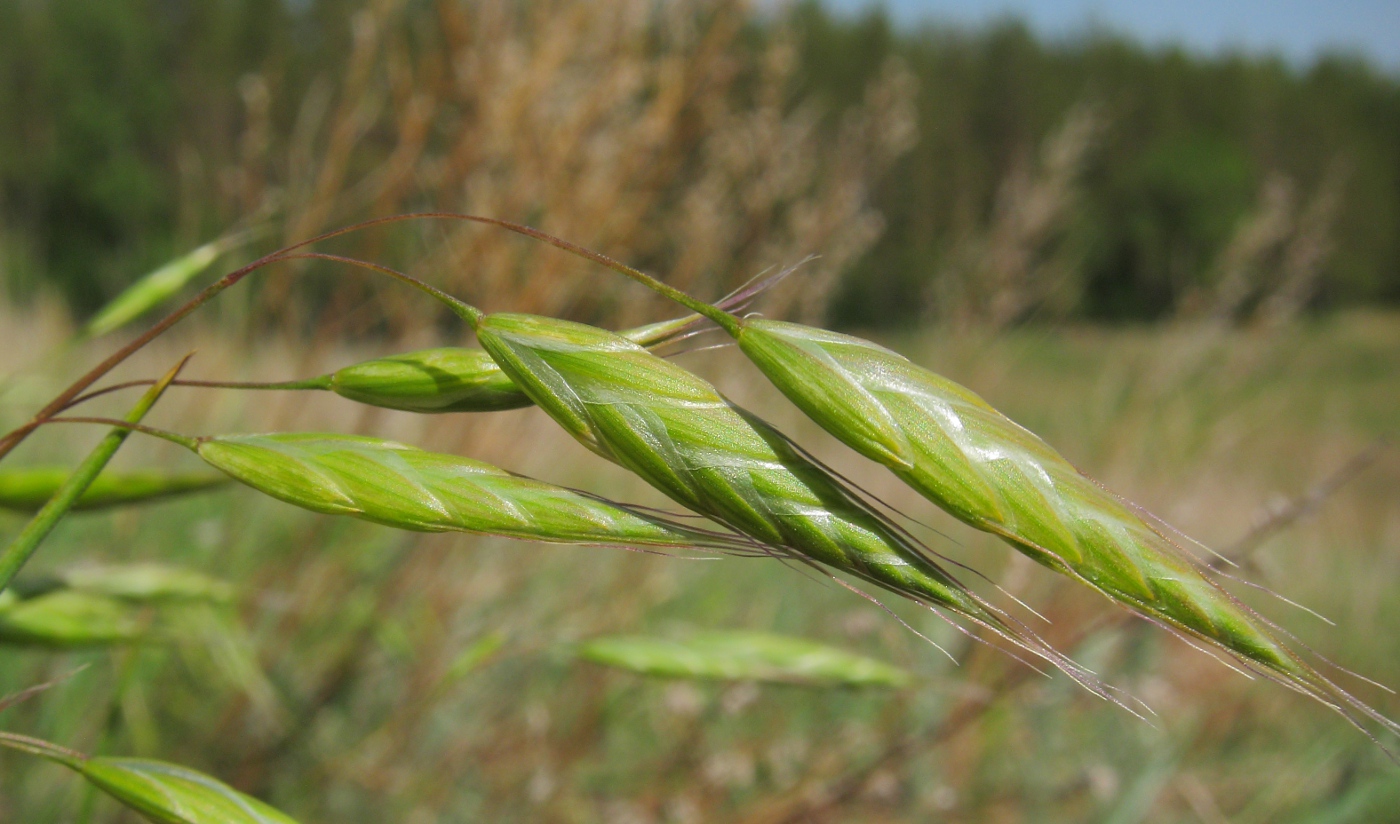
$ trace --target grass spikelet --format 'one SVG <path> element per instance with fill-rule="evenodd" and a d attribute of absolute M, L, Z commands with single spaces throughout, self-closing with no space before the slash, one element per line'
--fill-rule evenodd
<path fill-rule="evenodd" d="M 833 436 L 889 469 L 936 505 L 974 527 L 996 535 L 1036 561 L 1088 584 L 1119 604 L 1178 633 L 1224 651 L 1245 667 L 1333 708 L 1365 732 L 1357 713 L 1400 735 L 1400 726 L 1341 688 L 1293 651 L 1267 622 L 1215 583 L 1192 557 L 1146 521 L 1135 508 L 1080 471 L 1037 436 L 1004 416 L 971 390 L 910 362 L 907 358 L 864 339 L 799 324 L 736 315 L 719 306 L 708 304 L 616 260 L 531 228 L 507 221 L 473 216 L 467 219 L 526 235 L 598 263 L 643 284 L 714 322 L 732 336 L 746 356 L 796 405 Z"/>
<path fill-rule="evenodd" d="M 231 235 L 200 246 L 190 252 L 163 265 L 140 278 L 99 310 L 82 330 L 85 337 L 97 337 L 119 329 L 170 298 L 196 277 L 206 270 L 220 257 L 248 236 L 244 235 Z"/>
<path fill-rule="evenodd" d="M 287 433 L 194 438 L 142 427 L 142 431 L 186 446 L 211 465 L 239 482 L 298 507 L 325 514 L 346 515 L 401 529 L 425 532 L 457 531 L 552 543 L 667 548 L 705 548 L 741 553 L 753 550 L 737 537 L 683 525 L 593 496 L 516 475 L 482 462 L 371 437 L 315 433 Z M 67 421 L 109 423 L 102 419 L 71 418 Z"/>
<path fill-rule="evenodd" d="M 1210 579 L 1200 565 L 1128 503 L 1083 473 L 1039 437 L 1007 418 L 967 388 L 919 366 L 899 354 L 864 339 L 794 323 L 734 315 L 684 294 L 618 263 L 614 267 L 713 320 L 734 338 L 741 350 L 785 396 L 832 435 L 865 456 L 885 465 L 907 484 L 947 512 L 974 527 L 996 535 L 1041 564 L 1086 583 L 1114 601 L 1162 625 L 1223 650 L 1250 669 L 1324 703 L 1354 721 L 1352 710 L 1397 733 L 1400 727 L 1336 685 L 1296 654 L 1267 622 Z"/>
<path fill-rule="evenodd" d="M 804 456 L 777 430 L 726 400 L 709 383 L 620 336 L 589 326 L 534 316 L 507 314 L 486 315 L 466 310 L 481 343 L 511 377 L 544 410 L 590 450 L 633 471 L 679 503 L 800 561 L 825 565 L 931 606 L 942 608 L 988 628 L 1037 656 L 1041 656 L 1105 697 L 1112 697 L 1104 686 L 978 598 L 942 569 L 929 555 L 822 468 Z"/>
<path fill-rule="evenodd" d="M 420 413 L 482 412 L 529 407 L 533 403 L 482 349 L 467 347 L 441 347 L 371 360 L 345 367 L 315 380 L 313 388 L 324 388 L 350 400 L 381 407 Z M 694 326 L 699 317 L 693 315 L 624 331 L 619 334 L 643 346 L 657 346 L 676 339 Z M 285 384 L 286 388 L 302 387 L 306 384 Z"/>
<path fill-rule="evenodd" d="M 59 571 L 54 577 L 61 585 L 73 590 L 97 594 L 143 604 L 156 603 L 201 602 L 215 604 L 232 603 L 235 592 L 232 585 L 194 570 L 147 562 L 127 564 L 83 564 Z"/>

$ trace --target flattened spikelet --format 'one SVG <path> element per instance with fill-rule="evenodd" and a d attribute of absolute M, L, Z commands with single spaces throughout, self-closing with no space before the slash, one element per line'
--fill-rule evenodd
<path fill-rule="evenodd" d="M 299 507 L 328 514 L 348 515 L 402 529 L 431 532 L 459 531 L 554 543 L 660 547 L 708 546 L 725 549 L 734 544 L 723 536 L 679 525 L 601 499 L 509 473 L 488 464 L 369 437 L 328 434 L 275 434 L 214 437 L 196 441 L 196 451 L 204 460 L 244 484 Z"/>

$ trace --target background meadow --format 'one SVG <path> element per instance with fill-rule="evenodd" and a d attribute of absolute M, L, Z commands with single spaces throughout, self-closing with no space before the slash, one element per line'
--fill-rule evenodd
<path fill-rule="evenodd" d="M 1246 552 L 1245 575 L 1335 620 L 1336 627 L 1240 585 L 1232 589 L 1328 657 L 1389 685 L 1400 684 L 1400 454 L 1379 439 L 1395 437 L 1400 383 L 1400 81 L 1351 57 L 1298 66 L 1271 57 L 1149 50 L 1104 34 L 1051 44 L 1012 23 L 975 31 L 897 28 L 881 17 L 833 18 L 813 4 L 763 14 L 734 3 L 237 2 L 191 6 L 125 1 L 0 6 L 0 344 L 5 352 L 0 424 L 14 426 L 133 331 L 77 342 L 73 331 L 132 280 L 205 241 L 233 238 L 207 278 L 282 244 L 365 217 L 438 207 L 524 221 L 714 298 L 764 269 L 820 254 L 755 306 L 759 311 L 858 331 L 972 388 L 1101 480 L 1209 546 Z M 1272 684 L 1251 681 L 949 518 L 821 433 L 730 349 L 678 357 L 920 525 L 913 528 L 936 550 L 973 565 L 1048 617 L 1051 639 L 1158 710 L 1150 726 L 1057 678 L 1042 679 L 910 604 L 885 601 L 908 624 L 949 648 L 960 666 L 852 592 L 765 559 L 683 560 L 621 551 L 406 533 L 307 513 L 235 488 L 65 520 L 24 574 L 32 582 L 87 562 L 159 561 L 205 572 L 233 585 L 231 605 L 175 608 L 148 642 L 64 652 L 0 644 L 0 694 L 88 665 L 68 682 L 1 715 L 4 727 L 88 751 L 161 757 L 209 772 L 307 822 L 563 821 L 1370 822 L 1394 819 L 1400 782 L 1380 751 L 1333 714 Z M 307 378 L 370 357 L 471 338 L 422 296 L 366 273 L 304 261 L 258 273 L 127 364 L 117 378 L 156 376 L 193 348 L 189 377 L 238 380 Z M 187 433 L 294 430 L 372 433 L 626 500 L 662 504 L 640 481 L 583 451 L 538 410 L 433 417 L 375 410 L 330 395 L 172 388 L 149 422 Z M 642 288 L 535 243 L 477 226 L 423 221 L 354 234 L 325 248 L 397 265 L 487 309 L 542 312 L 621 328 L 674 314 Z M 643 677 L 578 659 L 579 643 L 613 633 L 679 638 L 706 629 L 764 630 L 818 640 L 896 664 L 914 675 L 908 687 L 849 689 Z M 134 820 L 53 765 L 0 752 L 0 822 Z M 70 429 L 36 434 L 12 462 L 76 463 L 100 433 Z M 193 457 L 152 439 L 132 439 L 116 466 L 197 468 Z M 1400 702 L 1362 684 L 1357 691 L 1394 716 Z M 121 415 L 130 397 L 93 403 L 92 409 Z M 0 514 L 7 536 L 25 519 Z"/>

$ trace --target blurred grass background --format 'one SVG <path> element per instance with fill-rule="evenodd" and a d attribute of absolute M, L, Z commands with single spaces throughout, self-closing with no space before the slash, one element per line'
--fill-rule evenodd
<path fill-rule="evenodd" d="M 895 29 L 880 16 L 835 19 L 813 4 L 759 15 L 738 2 L 230 2 L 193 5 L 124 1 L 0 4 L 0 266 L 5 276 L 3 425 L 16 425 L 114 344 L 67 345 L 72 328 L 142 272 L 238 226 L 261 233 L 220 265 L 358 218 L 422 208 L 462 209 L 530 223 L 714 297 L 766 267 L 821 254 L 758 308 L 858 330 L 973 388 L 1103 481 L 1210 546 L 1225 549 L 1362 453 L 1367 464 L 1311 512 L 1257 546 L 1246 574 L 1338 622 L 1336 628 L 1241 586 L 1233 589 L 1326 655 L 1386 684 L 1400 684 L 1400 456 L 1374 439 L 1395 434 L 1400 387 L 1400 81 L 1351 58 L 1298 67 L 1270 58 L 1147 50 L 1107 35 L 1047 44 L 1013 23 L 981 31 Z M 204 769 L 308 822 L 563 821 L 1364 822 L 1400 820 L 1400 779 L 1378 750 L 1335 716 L 1271 684 L 1253 683 L 1147 625 L 1115 623 L 1106 605 L 939 514 L 888 476 L 837 449 L 730 351 L 681 357 L 877 495 L 927 524 L 930 545 L 980 569 L 1051 618 L 1050 635 L 1161 713 L 1154 727 L 967 643 L 931 614 L 891 602 L 892 610 L 956 654 L 957 667 L 874 605 L 766 560 L 684 561 L 623 552 L 408 534 L 306 514 L 237 489 L 66 521 L 30 568 L 34 575 L 86 561 L 160 560 L 206 571 L 238 587 L 237 622 L 193 625 L 171 642 L 73 654 L 0 647 L 0 694 L 90 663 L 74 680 L 4 714 L 4 727 L 82 749 L 160 757 Z M 233 380 L 300 378 L 405 348 L 469 339 L 418 296 L 365 275 L 316 264 L 259 274 L 123 369 L 122 377 L 152 376 L 195 347 L 191 376 Z M 625 472 L 594 459 L 534 411 L 426 418 L 368 409 L 329 396 L 174 390 L 149 420 L 181 431 L 326 430 L 375 433 L 627 500 L 660 503 Z M 480 228 L 433 222 L 360 233 L 332 248 L 407 268 L 490 309 L 546 312 L 621 326 L 670 312 L 641 289 L 555 252 Z M 569 645 L 606 632 L 675 635 L 706 627 L 784 631 L 899 663 L 919 678 L 909 689 L 853 691 L 651 680 L 573 660 Z M 0 753 L 0 822 L 125 821 L 57 768 Z M 69 430 L 37 434 L 13 460 L 74 463 L 99 434 Z M 192 467 L 191 458 L 152 440 L 132 440 L 119 465 Z M 478 642 L 500 635 L 501 650 L 475 662 Z M 1393 716 L 1397 701 L 1358 685 Z"/>

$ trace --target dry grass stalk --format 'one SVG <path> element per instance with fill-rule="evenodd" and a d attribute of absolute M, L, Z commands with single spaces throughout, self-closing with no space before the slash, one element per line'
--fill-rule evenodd
<path fill-rule="evenodd" d="M 1216 262 L 1209 292 L 1190 292 L 1183 300 L 1178 315 L 1208 319 L 1220 326 L 1253 318 L 1267 326 L 1278 326 L 1295 317 L 1311 299 L 1331 251 L 1333 224 L 1342 199 L 1346 175 L 1344 163 L 1334 162 L 1305 206 L 1300 208 L 1295 181 L 1276 171 L 1265 179 L 1256 209 L 1244 218 Z"/>
<path fill-rule="evenodd" d="M 779 294 L 770 310 L 811 319 L 823 314 L 833 279 L 878 236 L 880 220 L 867 203 L 867 184 L 913 143 L 912 83 L 909 73 L 892 63 L 870 89 L 863 107 L 843 114 L 835 140 L 828 139 L 815 106 L 791 99 L 795 48 L 781 35 L 756 51 L 741 35 L 750 11 L 741 0 L 688 0 L 656 6 L 635 0 L 574 3 L 557 0 L 525 5 L 439 0 L 428 8 L 376 1 L 355 17 L 353 45 L 336 88 L 319 84 L 303 102 L 297 126 L 286 145 L 268 145 L 266 84 L 251 78 L 245 85 L 248 121 L 243 168 L 227 173 L 229 211 L 245 211 L 279 190 L 287 239 L 307 237 L 332 222 L 429 206 L 521 219 L 666 271 L 687 288 L 728 291 L 735 277 L 823 249 L 813 288 Z M 639 322 L 649 309 L 563 276 L 571 260 L 496 236 L 467 230 L 447 230 L 418 268 L 441 273 L 440 282 L 475 301 L 546 314 Z M 394 291 L 358 285 L 338 291 L 322 312 L 338 322 L 370 299 L 396 334 L 421 327 L 421 316 Z M 288 319 L 287 286 L 268 285 L 261 301 L 270 318 Z M 363 240 L 362 256 L 379 258 L 383 237 Z M 265 160 L 286 151 L 286 167 Z"/>
<path fill-rule="evenodd" d="M 1325 265 L 1333 250 L 1333 231 L 1335 219 L 1340 208 L 1347 174 L 1344 165 L 1337 161 L 1331 168 L 1307 206 L 1298 217 L 1294 234 L 1282 251 L 1282 260 L 1276 286 L 1260 303 L 1255 315 L 1261 323 L 1270 326 L 1280 326 L 1295 318 L 1313 297 Z"/>
<path fill-rule="evenodd" d="M 1105 126 L 1104 117 L 1092 104 L 1081 103 L 1070 109 L 1057 129 L 1045 139 L 1035 165 L 1024 159 L 1012 166 L 1000 188 L 990 226 L 965 241 L 953 255 L 954 265 L 931 285 L 929 297 L 934 314 L 957 322 L 999 329 L 1016 322 L 1043 305 L 1054 303 L 1071 275 L 1073 266 L 1054 246 L 1065 229 L 1077 200 L 1080 173 Z"/>

